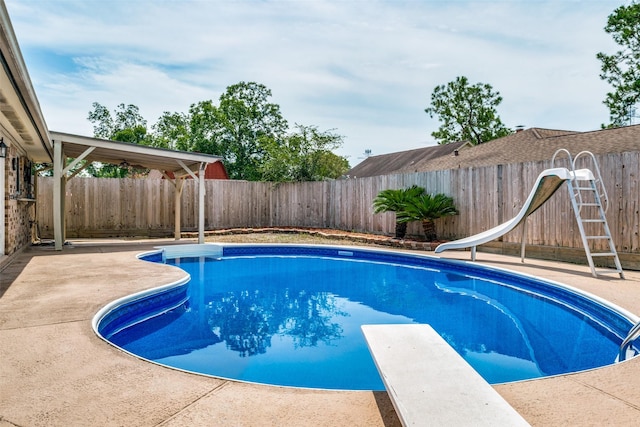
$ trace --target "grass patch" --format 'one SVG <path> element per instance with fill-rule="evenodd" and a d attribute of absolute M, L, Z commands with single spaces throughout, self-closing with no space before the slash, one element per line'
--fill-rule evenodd
<path fill-rule="evenodd" d="M 357 245 L 380 246 L 380 245 L 371 244 L 360 242 L 355 242 L 347 237 L 343 238 L 326 237 L 318 234 L 300 233 L 295 233 L 289 232 L 285 233 L 269 232 L 263 232 L 260 233 L 224 234 L 206 237 L 206 242 L 241 243 L 280 243 L 303 244 L 349 245 Z"/>

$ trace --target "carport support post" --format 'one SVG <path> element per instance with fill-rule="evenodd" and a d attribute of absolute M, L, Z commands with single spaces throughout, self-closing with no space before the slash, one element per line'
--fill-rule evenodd
<path fill-rule="evenodd" d="M 184 182 L 184 178 L 176 178 L 175 181 L 174 205 L 175 211 L 174 236 L 175 240 L 180 240 L 181 236 L 181 198 Z"/>
<path fill-rule="evenodd" d="M 206 192 L 205 187 L 205 173 L 206 163 L 200 163 L 198 176 L 199 186 L 199 215 L 198 238 L 198 243 L 203 244 L 204 242 L 205 213 L 205 196 Z"/>
<path fill-rule="evenodd" d="M 62 148 L 62 142 L 58 140 L 53 140 L 54 156 L 53 174 L 54 176 L 53 201 L 53 217 L 55 248 L 55 250 L 62 250 L 65 236 L 64 212 L 65 190 L 65 180 L 63 175 L 64 159 Z"/>

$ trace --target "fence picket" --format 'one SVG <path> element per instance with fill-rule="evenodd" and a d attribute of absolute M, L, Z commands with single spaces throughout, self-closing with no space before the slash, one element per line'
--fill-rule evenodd
<path fill-rule="evenodd" d="M 380 191 L 389 188 L 405 188 L 414 184 L 425 187 L 429 192 L 442 193 L 452 196 L 461 214 L 438 221 L 438 235 L 444 239 L 458 238 L 481 232 L 513 217 L 519 211 L 539 173 L 550 166 L 549 162 L 527 163 L 382 176 L 321 182 L 279 183 L 210 180 L 206 182 L 205 213 L 207 229 L 277 226 L 321 227 L 393 235 L 395 227 L 394 213 L 373 214 L 372 201 Z M 68 237 L 85 237 L 131 235 L 173 235 L 175 187 L 167 180 L 74 178 L 68 181 L 65 201 L 67 232 Z M 612 205 L 607 216 L 619 252 L 640 253 L 640 186 L 638 180 L 640 152 L 596 155 Z M 582 248 L 566 188 L 562 188 L 548 203 L 530 217 L 527 229 L 527 243 L 532 244 Z M 37 221 L 42 238 L 52 238 L 53 178 L 38 177 Z M 192 179 L 184 183 L 181 205 L 181 226 L 184 231 L 197 230 L 198 214 L 197 184 Z M 520 242 L 521 230 L 517 229 L 503 237 L 505 242 Z M 415 223 L 409 225 L 408 234 L 423 234 L 420 225 Z"/>

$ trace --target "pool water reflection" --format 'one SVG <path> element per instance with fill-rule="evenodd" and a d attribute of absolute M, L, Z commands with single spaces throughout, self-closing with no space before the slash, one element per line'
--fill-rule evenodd
<path fill-rule="evenodd" d="M 300 387 L 359 390 L 385 390 L 360 331 L 361 324 L 405 323 L 428 323 L 491 384 L 577 371 L 613 363 L 629 321 L 600 308 L 591 313 L 584 309 L 596 304 L 582 301 L 577 307 L 557 300 L 557 290 L 549 297 L 540 292 L 541 286 L 521 289 L 522 284 L 503 284 L 501 275 L 483 277 L 475 271 L 462 271 L 447 263 L 412 261 L 406 264 L 353 257 L 274 255 L 266 256 L 226 256 L 220 260 L 202 257 L 166 260 L 192 274 L 185 303 L 160 315 L 130 325 L 108 336 L 112 343 L 146 359 L 177 368 L 237 380 Z"/>

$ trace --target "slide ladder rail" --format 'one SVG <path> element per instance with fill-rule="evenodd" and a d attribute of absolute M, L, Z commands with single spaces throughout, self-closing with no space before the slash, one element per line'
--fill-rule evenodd
<path fill-rule="evenodd" d="M 552 157 L 551 162 L 552 167 L 556 167 L 555 166 L 556 159 L 559 154 L 566 154 L 568 162 L 567 168 L 569 169 L 573 177 L 577 176 L 576 175 L 575 166 L 575 162 L 573 158 L 568 150 L 563 148 L 557 149 Z M 581 192 L 573 192 L 571 194 L 578 198 L 578 205 L 582 205 Z M 569 182 L 568 186 L 572 186 L 572 182 Z"/>
<path fill-rule="evenodd" d="M 627 352 L 633 343 L 633 341 L 640 337 L 640 320 L 631 328 L 628 334 L 621 344 L 619 349 L 618 362 L 626 360 L 628 356 Z M 631 354 L 635 355 L 635 351 Z"/>
<path fill-rule="evenodd" d="M 619 274 L 620 278 L 625 278 L 606 217 L 606 211 L 608 207 L 608 198 L 597 162 L 594 155 L 587 151 L 582 151 L 572 160 L 568 152 L 569 158 L 571 162 L 572 176 L 568 186 L 570 198 L 591 272 L 595 278 L 600 274 Z M 576 170 L 576 161 L 580 156 L 590 156 L 596 175 L 589 169 L 582 169 Z M 603 269 L 597 270 L 593 258 L 612 258 L 616 269 Z M 603 251 L 592 251 L 592 243 L 606 239 L 608 249 Z M 567 150 L 561 149 L 556 152 L 562 152 Z M 555 154 L 551 162 L 555 160 Z"/>
<path fill-rule="evenodd" d="M 553 156 L 551 160 L 552 166 L 555 165 L 556 157 L 560 154 L 566 154 L 568 161 L 568 169 L 570 170 L 572 177 L 576 178 L 576 171 L 575 167 L 576 163 L 575 160 L 567 149 L 561 148 L 556 151 Z M 570 181 L 568 185 L 574 187 L 574 191 L 570 193 L 572 197 L 576 197 L 578 206 L 582 207 L 584 204 L 582 200 L 582 194 L 575 186 L 575 179 Z M 579 154 L 586 153 L 584 152 L 580 152 Z M 595 162 L 595 158 L 593 158 L 594 164 Z"/>
<path fill-rule="evenodd" d="M 572 163 L 573 172 L 575 172 L 577 159 L 581 156 L 589 156 L 591 160 L 595 174 L 595 185 L 598 192 L 600 200 L 604 203 L 604 212 L 607 213 L 609 206 L 609 200 L 607 192 L 603 182 L 602 176 L 599 167 L 598 163 L 593 153 L 588 151 L 580 151 L 575 157 Z"/>
<path fill-rule="evenodd" d="M 552 157 L 551 162 L 552 168 L 556 167 L 555 166 L 555 162 L 556 158 L 559 154 L 566 154 L 568 158 L 568 168 L 569 168 L 573 169 L 574 165 L 574 162 L 572 157 L 570 153 L 567 149 L 562 148 L 557 150 L 556 151 Z"/>

